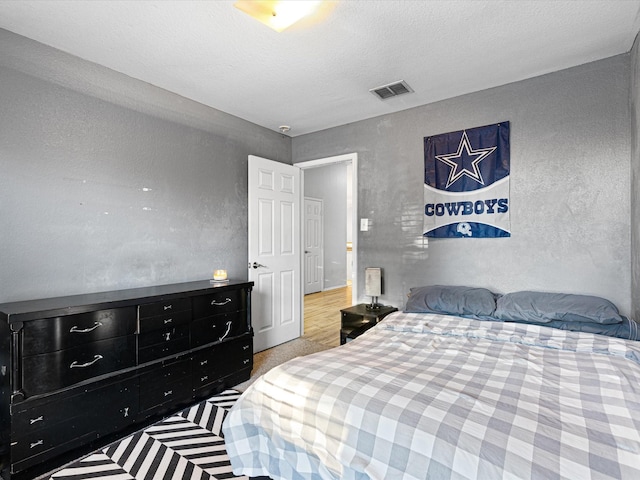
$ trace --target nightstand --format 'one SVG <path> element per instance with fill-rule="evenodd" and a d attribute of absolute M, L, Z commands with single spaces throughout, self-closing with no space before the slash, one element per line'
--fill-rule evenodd
<path fill-rule="evenodd" d="M 341 310 L 341 319 L 340 342 L 341 345 L 353 339 L 375 325 L 387 315 L 398 310 L 392 306 L 381 306 L 380 308 L 371 310 L 367 309 L 367 304 L 359 304 L 354 306 Z"/>

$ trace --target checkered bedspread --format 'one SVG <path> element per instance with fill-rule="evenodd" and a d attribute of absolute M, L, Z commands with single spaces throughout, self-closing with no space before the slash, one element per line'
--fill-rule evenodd
<path fill-rule="evenodd" d="M 640 479 L 640 342 L 524 324 L 475 321 L 445 315 L 394 313 L 377 326 L 344 346 L 293 360 L 268 372 L 246 391 L 229 414 L 222 429 L 235 473 L 253 476 L 268 475 L 275 479 L 539 479 Z"/>

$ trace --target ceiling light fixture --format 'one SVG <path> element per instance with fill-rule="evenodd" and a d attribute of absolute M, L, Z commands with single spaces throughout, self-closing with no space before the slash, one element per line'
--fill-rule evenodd
<path fill-rule="evenodd" d="M 237 0 L 234 5 L 237 8 L 276 31 L 281 32 L 304 17 L 313 14 L 322 2 L 321 1 L 301 0 Z"/>

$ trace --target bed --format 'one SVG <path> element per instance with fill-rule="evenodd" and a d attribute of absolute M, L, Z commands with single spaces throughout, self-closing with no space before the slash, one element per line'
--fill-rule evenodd
<path fill-rule="evenodd" d="M 467 290 L 440 288 L 434 300 L 413 291 L 405 311 L 393 313 L 358 338 L 340 347 L 295 359 L 269 371 L 248 388 L 228 414 L 222 429 L 235 475 L 266 476 L 276 479 L 556 479 L 640 479 L 640 342 L 619 336 L 637 337 L 637 323 L 618 315 L 614 306 L 596 297 L 562 296 L 523 292 L 503 296 L 482 292 L 486 306 Z M 585 332 L 583 324 L 604 330 L 604 334 Z M 565 330 L 556 323 L 572 324 Z"/>

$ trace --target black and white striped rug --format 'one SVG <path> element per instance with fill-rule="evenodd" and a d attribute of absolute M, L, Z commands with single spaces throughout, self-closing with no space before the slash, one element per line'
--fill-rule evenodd
<path fill-rule="evenodd" d="M 222 424 L 227 412 L 241 394 L 236 390 L 227 390 L 198 404 L 119 441 L 51 475 L 50 480 L 82 480 L 87 479 L 126 480 L 211 480 L 238 478 L 245 479 L 249 477 L 234 477 L 226 451 L 224 441 L 220 434 Z"/>

